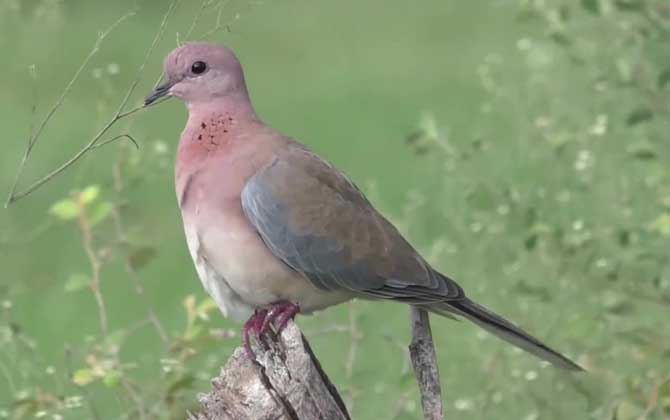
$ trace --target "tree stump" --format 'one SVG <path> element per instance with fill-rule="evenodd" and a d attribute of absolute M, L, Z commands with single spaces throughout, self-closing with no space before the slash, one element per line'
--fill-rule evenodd
<path fill-rule="evenodd" d="M 295 324 L 291 320 L 279 336 L 272 336 L 265 341 L 265 345 L 254 345 L 255 361 L 250 360 L 243 347 L 238 347 L 221 371 L 220 375 L 212 380 L 213 390 L 199 396 L 201 411 L 188 417 L 192 420 L 240 420 L 244 419 L 265 420 L 351 420 L 345 405 L 336 389 L 330 381 L 314 355 L 307 341 Z"/>

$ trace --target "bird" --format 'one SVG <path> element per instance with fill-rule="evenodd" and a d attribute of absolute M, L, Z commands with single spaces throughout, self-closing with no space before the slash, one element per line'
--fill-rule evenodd
<path fill-rule="evenodd" d="M 330 163 L 299 142 L 264 124 L 252 106 L 241 63 L 233 51 L 222 44 L 207 42 L 188 42 L 176 48 L 164 59 L 164 77 L 145 98 L 144 106 L 150 106 L 169 97 L 180 98 L 187 106 L 188 118 L 177 148 L 175 167 L 175 189 L 189 251 L 202 284 L 224 315 L 242 321 L 242 342 L 252 357 L 250 339 L 263 336 L 272 326 L 279 331 L 299 313 L 308 314 L 355 298 L 393 301 L 415 306 L 438 315 L 464 318 L 502 339 L 560 368 L 575 371 L 583 370 L 580 366 L 501 316 L 468 298 L 458 283 L 431 266 L 389 221 L 376 209 L 352 180 Z"/>

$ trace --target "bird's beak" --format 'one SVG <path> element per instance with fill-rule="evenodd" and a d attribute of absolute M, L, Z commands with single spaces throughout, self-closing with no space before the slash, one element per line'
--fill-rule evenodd
<path fill-rule="evenodd" d="M 164 96 L 169 95 L 170 88 L 176 83 L 172 81 L 168 80 L 158 84 L 145 98 L 144 103 L 144 107 L 148 106 Z"/>

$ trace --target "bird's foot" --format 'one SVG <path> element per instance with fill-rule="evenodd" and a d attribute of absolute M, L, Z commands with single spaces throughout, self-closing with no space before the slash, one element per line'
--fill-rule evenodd
<path fill-rule="evenodd" d="M 261 326 L 260 333 L 261 335 L 268 329 L 271 324 L 274 324 L 277 333 L 280 333 L 291 318 L 292 320 L 300 310 L 298 305 L 287 301 L 279 301 L 271 304 L 271 306 Z"/>
<path fill-rule="evenodd" d="M 261 340 L 271 325 L 274 325 L 276 332 L 280 333 L 287 324 L 289 320 L 293 319 L 300 310 L 298 305 L 287 301 L 279 301 L 271 304 L 269 309 L 257 309 L 251 317 L 245 323 L 242 331 L 244 347 L 250 359 L 255 359 L 255 355 L 251 346 L 250 339 L 250 333 L 256 336 L 257 339 Z"/>
<path fill-rule="evenodd" d="M 254 334 L 258 337 L 260 335 L 260 331 L 268 312 L 266 309 L 256 309 L 254 313 L 245 323 L 242 330 L 242 334 L 243 344 L 246 351 L 250 359 L 255 359 L 255 355 L 251 347 L 250 338 L 250 332 Z"/>

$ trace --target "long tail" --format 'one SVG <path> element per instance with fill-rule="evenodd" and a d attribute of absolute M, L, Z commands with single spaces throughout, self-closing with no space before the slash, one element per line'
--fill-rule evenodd
<path fill-rule="evenodd" d="M 585 370 L 561 354 L 545 345 L 537 339 L 505 319 L 486 308 L 464 297 L 462 300 L 446 302 L 442 302 L 426 305 L 426 309 L 430 310 L 441 315 L 449 315 L 449 313 L 455 313 L 464 317 L 502 339 L 558 367 L 569 370 L 580 371 Z"/>

